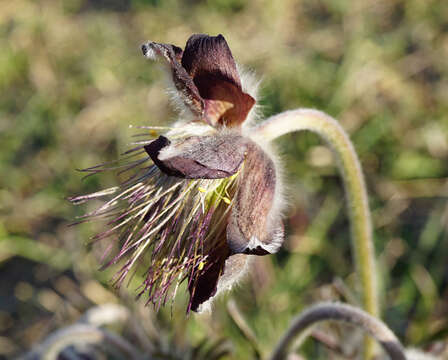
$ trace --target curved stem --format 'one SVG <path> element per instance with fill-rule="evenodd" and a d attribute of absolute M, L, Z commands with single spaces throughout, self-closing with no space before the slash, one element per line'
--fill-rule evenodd
<path fill-rule="evenodd" d="M 320 111 L 309 109 L 300 109 L 284 112 L 270 118 L 255 129 L 255 137 L 270 141 L 280 136 L 294 131 L 307 130 L 314 132 L 322 137 L 336 155 L 344 183 L 348 206 L 352 233 L 352 246 L 356 269 L 361 286 L 362 302 L 365 310 L 375 317 L 379 316 L 378 294 L 371 221 L 368 200 L 364 178 L 359 161 L 353 146 L 348 136 L 340 125 L 335 119 Z M 372 352 L 372 342 L 366 341 L 366 355 L 368 359 Z"/>
<path fill-rule="evenodd" d="M 75 324 L 59 330 L 52 334 L 36 349 L 27 355 L 26 359 L 31 359 L 35 356 L 44 359 L 56 359 L 61 351 L 68 346 L 79 343 L 86 344 L 106 344 L 114 349 L 119 350 L 122 355 L 126 355 L 126 358 L 140 360 L 142 357 L 133 346 L 133 345 L 123 338 L 106 330 L 87 324 Z"/>
<path fill-rule="evenodd" d="M 357 308 L 346 304 L 330 303 L 312 306 L 292 321 L 291 325 L 276 347 L 270 359 L 273 360 L 279 360 L 284 359 L 288 346 L 295 337 L 312 325 L 320 321 L 331 320 L 345 322 L 360 327 L 378 341 L 392 360 L 406 360 L 402 345 L 390 329 L 382 322 L 376 318 Z"/>

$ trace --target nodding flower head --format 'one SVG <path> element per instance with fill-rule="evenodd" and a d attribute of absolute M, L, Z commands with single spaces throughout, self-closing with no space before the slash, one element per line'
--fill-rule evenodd
<path fill-rule="evenodd" d="M 247 271 L 249 255 L 263 255 L 277 252 L 283 240 L 283 228 L 281 220 L 281 191 L 278 168 L 270 151 L 265 150 L 265 146 L 251 138 L 250 128 L 244 125 L 255 103 L 254 97 L 245 92 L 236 63 L 223 36 L 192 35 L 183 50 L 173 45 L 148 42 L 141 47 L 146 58 L 162 61 L 168 68 L 177 100 L 183 107 L 179 121 L 160 136 L 155 132 L 161 128 L 148 127 L 148 139 L 141 141 L 127 155 L 141 157 L 131 162 L 126 157 L 124 165 L 113 166 L 101 165 L 84 170 L 93 173 L 120 167 L 125 171 L 134 170 L 133 174 L 119 186 L 92 194 L 70 198 L 73 203 L 81 203 L 97 197 L 110 197 L 108 202 L 82 218 L 109 217 L 108 229 L 93 238 L 98 241 L 109 237 L 118 250 L 106 255 L 105 266 L 122 263 L 114 281 L 118 287 L 131 271 L 142 271 L 144 280 L 139 295 L 147 294 L 149 302 L 158 307 L 174 296 L 180 282 L 187 281 L 190 295 L 188 310 L 198 311 L 221 290 L 227 289 Z"/>

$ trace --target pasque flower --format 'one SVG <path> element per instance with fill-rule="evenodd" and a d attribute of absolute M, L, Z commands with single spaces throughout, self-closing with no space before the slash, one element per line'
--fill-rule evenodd
<path fill-rule="evenodd" d="M 248 268 L 249 255 L 263 255 L 277 252 L 283 240 L 283 228 L 280 214 L 282 205 L 279 172 L 272 152 L 257 140 L 251 138 L 250 120 L 254 114 L 255 96 L 242 80 L 241 73 L 223 36 L 192 35 L 183 50 L 173 45 L 151 42 L 142 45 L 143 54 L 149 59 L 161 61 L 167 68 L 173 87 L 174 99 L 181 111 L 179 120 L 162 134 L 156 133 L 159 128 L 148 127 L 147 140 L 140 141 L 135 148 L 125 153 L 137 159 L 114 166 L 102 165 L 84 170 L 95 173 L 107 169 L 118 169 L 135 172 L 119 186 L 92 194 L 71 198 L 75 203 L 106 196 L 111 198 L 104 205 L 83 217 L 109 217 L 108 229 L 93 238 L 98 241 L 111 237 L 110 253 L 106 254 L 105 266 L 122 263 L 115 280 L 118 287 L 131 271 L 142 271 L 144 279 L 139 294 L 147 294 L 149 302 L 158 307 L 174 296 L 180 282 L 187 281 L 190 297 L 188 310 L 199 311 L 206 302 L 220 291 L 229 288 Z"/>

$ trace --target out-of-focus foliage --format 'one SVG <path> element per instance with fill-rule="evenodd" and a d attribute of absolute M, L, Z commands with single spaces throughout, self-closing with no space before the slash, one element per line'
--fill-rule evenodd
<path fill-rule="evenodd" d="M 44 338 L 50 332 L 72 322 L 94 304 L 119 301 L 108 285 L 111 272 L 97 272 L 99 250 L 85 245 L 100 224 L 66 226 L 85 209 L 72 207 L 64 197 L 98 190 L 116 183 L 113 173 L 82 179 L 76 170 L 114 159 L 127 148 L 134 132 L 128 125 L 166 124 L 174 119 L 158 66 L 145 61 L 138 48 L 143 41 L 152 40 L 183 46 L 191 33 L 224 34 L 236 59 L 262 77 L 261 102 L 265 116 L 296 107 L 316 107 L 338 118 L 354 142 L 366 174 L 375 230 L 375 242 L 384 293 L 382 300 L 384 319 L 405 343 L 423 347 L 446 340 L 448 331 L 448 2 L 444 0 L 373 0 L 361 1 L 305 0 L 301 1 L 233 0 L 119 0 L 0 1 L 0 357 L 19 354 Z M 233 358 L 243 359 L 270 350 L 293 316 L 313 301 L 334 299 L 351 300 L 354 279 L 349 244 L 349 232 L 340 179 L 330 153 L 314 134 L 295 134 L 284 137 L 278 144 L 284 155 L 290 207 L 285 220 L 288 236 L 284 249 L 278 255 L 258 259 L 249 277 L 236 291 L 216 302 L 213 314 L 184 318 L 185 294 L 156 316 L 158 321 L 171 324 L 174 342 L 197 344 L 203 339 L 229 338 L 234 346 Z M 230 295 L 257 338 L 249 342 L 235 323 L 225 305 Z M 324 349 L 308 343 L 304 351 L 311 358 L 326 358 Z M 133 304 L 134 288 L 122 289 L 122 302 Z"/>

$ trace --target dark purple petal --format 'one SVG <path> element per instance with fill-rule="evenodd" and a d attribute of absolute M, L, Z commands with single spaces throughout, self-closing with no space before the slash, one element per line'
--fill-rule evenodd
<path fill-rule="evenodd" d="M 143 54 L 147 57 L 152 59 L 161 58 L 167 63 L 171 70 L 174 83 L 184 102 L 194 115 L 214 126 L 223 125 L 230 127 L 239 126 L 246 118 L 249 112 L 255 103 L 255 99 L 242 91 L 241 82 L 235 62 L 226 41 L 222 35 L 214 37 L 201 34 L 197 34 L 190 37 L 187 42 L 185 50 L 173 45 L 151 42 L 142 45 Z"/>
<path fill-rule="evenodd" d="M 226 260 L 230 254 L 230 251 L 225 241 L 218 242 L 218 247 L 214 248 L 210 254 L 208 254 L 206 265 L 201 270 L 197 269 L 193 274 L 189 282 L 190 301 L 189 310 L 198 311 L 200 305 L 208 300 L 216 294 L 217 290 L 218 281 L 224 270 Z"/>
<path fill-rule="evenodd" d="M 176 88 L 179 92 L 185 104 L 192 112 L 195 115 L 202 118 L 205 105 L 192 79 L 180 62 L 183 53 L 181 48 L 170 44 L 157 43 L 153 42 L 149 42 L 142 45 L 142 50 L 145 57 L 152 59 L 162 58 L 167 63 L 171 70 L 174 84 Z"/>
<path fill-rule="evenodd" d="M 283 237 L 283 227 L 279 214 L 273 214 L 272 209 L 275 194 L 276 178 L 275 168 L 273 163 L 266 153 L 262 151 L 260 147 L 254 143 L 251 142 L 247 144 L 247 153 L 242 172 L 239 176 L 239 182 L 238 189 L 227 227 L 227 241 L 233 253 L 240 253 L 262 255 L 276 252 L 282 243 Z"/>
<path fill-rule="evenodd" d="M 241 83 L 237 68 L 231 52 L 224 37 L 221 35 L 214 37 L 202 34 L 196 34 L 189 38 L 182 56 L 182 65 L 192 78 L 201 96 L 205 101 L 209 100 L 226 102 L 234 105 L 226 111 L 221 113 L 212 112 L 207 114 L 207 104 L 206 107 L 206 120 L 213 125 L 218 124 L 229 126 L 239 126 L 246 118 L 255 101 L 252 97 L 242 91 Z"/>
<path fill-rule="evenodd" d="M 249 112 L 255 103 L 255 101 L 250 95 L 243 93 L 241 89 L 229 82 L 221 81 L 216 81 L 211 77 L 204 77 L 198 87 L 203 90 L 201 96 L 204 98 L 205 106 L 204 116 L 206 121 L 214 127 L 218 124 L 228 126 L 226 127 L 239 126 L 246 119 Z M 217 104 L 219 107 L 219 111 L 217 111 Z"/>
<path fill-rule="evenodd" d="M 176 176 L 180 177 L 181 173 L 169 168 L 170 167 L 165 166 L 163 162 L 159 160 L 159 154 L 162 149 L 170 145 L 171 143 L 168 138 L 162 136 L 158 136 L 160 137 L 153 141 L 149 144 L 144 147 L 146 151 L 153 161 L 156 166 L 163 172 L 168 175 L 172 176 Z"/>
<path fill-rule="evenodd" d="M 224 37 L 221 34 L 215 37 L 202 34 L 195 34 L 189 38 L 182 56 L 182 65 L 193 79 L 197 79 L 203 76 L 213 76 L 218 80 L 222 80 L 227 81 L 241 88 L 241 84 L 235 61 Z"/>
<path fill-rule="evenodd" d="M 203 136 L 192 136 L 170 145 L 168 138 L 162 136 L 150 144 L 144 147 L 157 166 L 168 175 L 193 179 L 199 178 L 206 179 L 215 179 L 228 177 L 236 173 L 244 159 L 246 151 L 246 141 L 242 136 L 231 134 L 225 135 Z"/>

